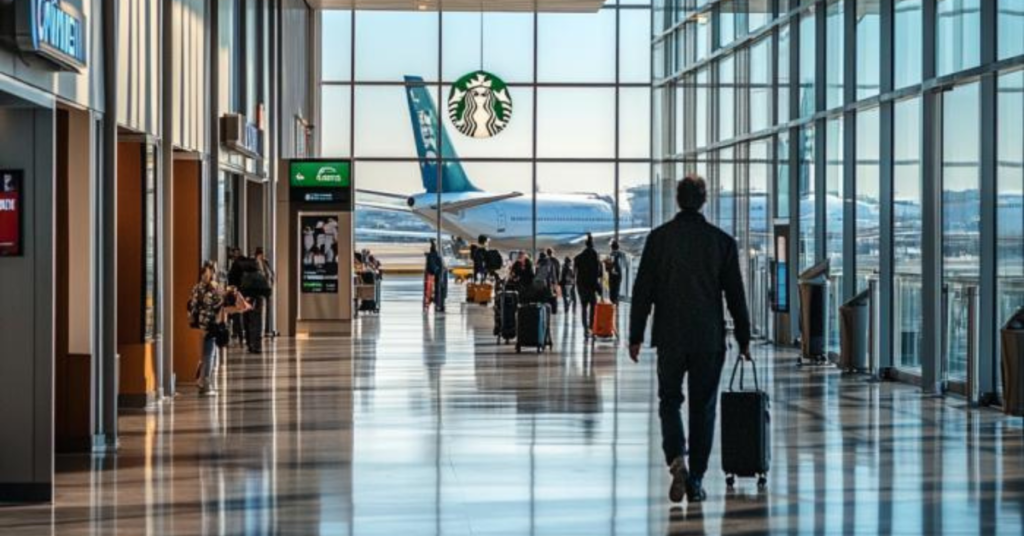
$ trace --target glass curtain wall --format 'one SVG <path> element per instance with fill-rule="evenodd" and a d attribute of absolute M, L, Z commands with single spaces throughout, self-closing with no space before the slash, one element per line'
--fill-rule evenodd
<path fill-rule="evenodd" d="M 889 321 L 882 329 L 882 362 L 915 375 L 938 373 L 955 382 L 963 378 L 966 355 L 966 288 L 973 287 L 994 304 L 1001 324 L 1024 299 L 1024 103 L 1024 0 L 801 0 L 769 2 L 664 0 L 655 5 L 672 5 L 673 20 L 656 29 L 652 49 L 683 51 L 655 84 L 675 89 L 684 111 L 670 115 L 668 129 L 685 138 L 664 156 L 681 169 L 707 173 L 713 194 L 708 213 L 749 249 L 748 280 L 755 272 L 761 233 L 788 224 L 797 254 L 790 277 L 826 258 L 831 260 L 835 305 L 849 298 L 845 290 L 864 290 L 873 276 L 893 285 L 879 285 Z M 982 253 L 995 245 L 995 284 L 983 289 Z M 922 289 L 925 263 L 941 267 L 941 288 Z M 934 342 L 946 358 L 939 372 L 920 353 Z M 924 315 L 925 297 L 944 295 L 941 315 Z M 985 125 L 983 111 L 996 100 L 995 121 Z M 983 221 L 995 221 L 995 236 L 982 236 Z M 984 162 L 985 149 L 994 146 L 996 162 Z M 995 214 L 987 213 L 983 199 L 995 199 Z M 997 355 L 985 355 L 989 369 L 997 368 Z M 985 336 L 990 343 L 998 326 L 985 327 Z M 832 350 L 838 343 L 833 326 L 829 340 Z M 936 221 L 923 221 L 930 212 Z"/>
<path fill-rule="evenodd" d="M 894 364 L 901 368 L 914 369 L 920 366 L 923 322 L 922 301 L 922 222 L 923 185 L 921 166 L 922 132 L 920 99 L 916 97 L 895 103 L 894 107 L 893 184 L 893 227 L 892 234 L 894 265 L 893 281 L 894 353 Z"/>
<path fill-rule="evenodd" d="M 997 331 L 1024 302 L 1024 71 L 1019 70 L 1001 75 L 998 80 L 997 121 L 997 208 L 996 221 L 997 243 L 997 325 L 991 328 Z"/>
<path fill-rule="evenodd" d="M 879 140 L 881 133 L 879 121 L 879 109 L 875 107 L 861 111 L 857 114 L 856 141 L 856 179 L 855 183 L 856 243 L 856 291 L 860 292 L 868 287 L 868 280 L 878 275 L 880 268 L 880 222 L 880 201 L 881 197 Z"/>
<path fill-rule="evenodd" d="M 945 364 L 949 379 L 964 379 L 968 340 L 968 304 L 969 288 L 977 290 L 980 280 L 980 153 L 981 149 L 980 134 L 980 84 L 970 83 L 944 93 L 942 99 L 942 234 L 944 321 L 946 326 L 945 343 Z"/>
<path fill-rule="evenodd" d="M 330 10 L 321 12 L 321 90 L 320 145 L 322 157 L 352 158 L 357 189 L 356 241 L 358 249 L 370 249 L 386 268 L 420 268 L 428 238 L 439 237 L 451 263 L 464 262 L 469 245 L 482 232 L 502 251 L 555 249 L 560 258 L 576 252 L 575 238 L 592 231 L 602 252 L 617 235 L 629 253 L 640 252 L 643 233 L 651 225 L 652 115 L 652 22 L 669 25 L 675 14 L 662 8 L 653 19 L 649 2 L 610 3 L 594 13 L 440 11 Z M 505 104 L 512 111 L 503 130 L 486 138 L 459 118 L 457 85 L 464 76 L 479 71 L 490 73 L 506 83 Z M 460 195 L 509 197 L 471 209 L 445 209 L 446 203 Z M 653 51 L 660 65 L 653 73 L 660 76 L 670 65 L 673 49 Z M 659 105 L 665 112 L 672 109 L 671 101 Z M 659 133 L 656 142 L 673 139 Z"/>

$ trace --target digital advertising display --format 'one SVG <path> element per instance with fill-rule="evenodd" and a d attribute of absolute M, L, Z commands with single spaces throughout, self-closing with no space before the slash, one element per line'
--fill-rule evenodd
<path fill-rule="evenodd" d="M 23 256 L 23 170 L 0 170 L 0 257 Z"/>
<path fill-rule="evenodd" d="M 300 284 L 301 292 L 305 294 L 337 294 L 339 286 L 338 261 L 338 241 L 339 223 L 335 216 L 300 216 L 301 253 L 301 261 Z"/>

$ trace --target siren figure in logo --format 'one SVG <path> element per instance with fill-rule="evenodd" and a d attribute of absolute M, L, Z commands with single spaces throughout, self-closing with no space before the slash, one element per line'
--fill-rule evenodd
<path fill-rule="evenodd" d="M 448 103 L 449 115 L 455 127 L 466 136 L 477 138 L 489 138 L 499 133 L 507 127 L 512 113 L 512 102 L 504 83 L 489 73 L 481 71 L 463 77 L 452 88 Z"/>

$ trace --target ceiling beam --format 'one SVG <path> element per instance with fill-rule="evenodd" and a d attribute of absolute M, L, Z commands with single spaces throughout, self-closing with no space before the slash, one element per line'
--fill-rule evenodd
<path fill-rule="evenodd" d="M 606 0 L 309 0 L 309 4 L 316 9 L 352 9 L 353 5 L 358 10 L 421 11 L 437 11 L 439 7 L 445 11 L 480 12 L 534 12 L 593 13 L 598 11 Z"/>

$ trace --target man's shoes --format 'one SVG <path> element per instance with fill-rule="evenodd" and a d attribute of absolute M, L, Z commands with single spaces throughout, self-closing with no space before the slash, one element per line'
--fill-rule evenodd
<path fill-rule="evenodd" d="M 669 498 L 674 503 L 678 503 L 682 502 L 684 495 L 688 490 L 689 475 L 687 469 L 684 459 L 680 456 L 673 461 L 670 467 L 670 472 L 672 475 L 672 480 L 669 491 Z"/>
<path fill-rule="evenodd" d="M 686 479 L 686 494 L 688 502 L 693 503 L 705 501 L 707 497 L 702 485 L 702 478 L 691 477 Z"/>

